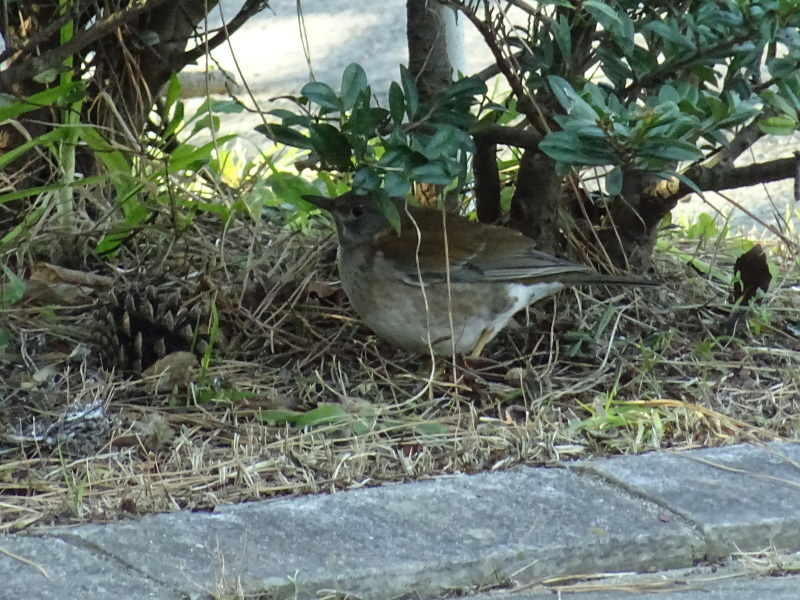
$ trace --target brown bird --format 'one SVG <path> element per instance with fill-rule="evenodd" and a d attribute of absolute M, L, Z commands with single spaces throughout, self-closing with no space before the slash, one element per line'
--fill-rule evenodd
<path fill-rule="evenodd" d="M 438 355 L 471 354 L 476 357 L 519 310 L 569 286 L 587 284 L 658 285 L 651 281 L 629 277 L 602 275 L 588 266 L 574 263 L 536 250 L 534 241 L 511 229 L 474 222 L 464 217 L 409 205 L 401 198 L 391 199 L 400 216 L 399 234 L 373 199 L 351 191 L 339 197 L 304 196 L 305 200 L 329 212 L 334 219 L 339 244 L 338 261 L 341 283 L 355 310 L 369 327 L 381 337 L 402 348 L 423 353 L 433 352 Z"/>

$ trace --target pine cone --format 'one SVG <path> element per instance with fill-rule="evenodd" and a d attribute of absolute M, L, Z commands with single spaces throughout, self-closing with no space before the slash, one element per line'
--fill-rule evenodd
<path fill-rule="evenodd" d="M 106 367 L 115 367 L 127 373 L 138 375 L 158 360 L 169 354 L 179 351 L 190 351 L 202 358 L 209 344 L 210 299 L 208 294 L 190 288 L 182 281 L 172 283 L 164 281 L 154 285 L 147 285 L 143 291 L 132 285 L 110 291 L 108 302 L 101 312 L 96 338 Z"/>

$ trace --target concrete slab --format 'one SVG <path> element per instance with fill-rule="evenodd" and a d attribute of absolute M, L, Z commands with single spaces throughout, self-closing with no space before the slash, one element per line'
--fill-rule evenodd
<path fill-rule="evenodd" d="M 162 600 L 173 600 L 186 599 L 185 595 L 161 585 L 111 559 L 100 556 L 84 548 L 75 546 L 54 538 L 44 539 L 18 535 L 0 535 L 0 600 L 38 599 L 77 600 L 136 600 L 150 598 Z"/>
<path fill-rule="evenodd" d="M 413 594 L 430 597 L 450 588 L 469 588 L 510 578 L 522 582 L 575 573 L 640 570 L 686 566 L 706 552 L 700 537 L 677 517 L 664 518 L 664 511 L 592 477 L 582 477 L 566 470 L 521 468 L 506 472 L 446 478 L 424 482 L 219 508 L 214 514 L 175 513 L 102 526 L 87 526 L 60 535 L 66 539 L 77 539 L 136 568 L 169 587 L 183 590 L 216 589 L 240 585 L 246 594 L 270 592 L 271 597 L 315 596 L 324 589 L 354 594 L 367 600 Z"/>
<path fill-rule="evenodd" d="M 765 446 L 745 445 L 688 452 L 664 452 L 578 464 L 574 469 L 597 474 L 636 494 L 676 513 L 699 528 L 705 535 L 709 560 L 740 551 L 754 551 L 773 547 L 780 551 L 800 551 L 800 445 L 791 443 L 773 443 Z"/>
<path fill-rule="evenodd" d="M 500 594 L 494 593 L 471 596 L 469 600 L 554 600 L 560 597 L 584 600 L 674 600 L 797 600 L 800 595 L 800 577 L 739 577 L 728 579 L 711 577 L 700 579 L 688 579 L 682 582 L 665 581 L 662 587 L 655 580 L 649 583 L 649 591 L 646 583 L 640 586 L 627 584 L 617 586 L 613 583 L 603 582 L 595 585 L 608 589 L 592 591 L 593 584 L 561 588 L 559 597 L 551 590 L 546 590 Z"/>

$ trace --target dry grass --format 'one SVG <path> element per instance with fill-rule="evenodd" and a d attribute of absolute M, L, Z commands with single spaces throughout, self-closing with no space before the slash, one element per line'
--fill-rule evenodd
<path fill-rule="evenodd" d="M 80 457 L 73 444 L 23 443 L 10 436 L 0 448 L 0 532 L 35 526 L 111 521 L 133 514 L 203 508 L 279 495 L 315 493 L 458 473 L 674 447 L 719 446 L 747 440 L 765 440 L 796 436 L 800 380 L 797 303 L 795 256 L 782 259 L 784 272 L 765 299 L 733 332 L 726 328 L 728 287 L 696 273 L 674 255 L 657 256 L 657 276 L 668 283 L 655 290 L 594 289 L 567 293 L 531 310 L 531 322 L 501 334 L 484 353 L 498 361 L 478 370 L 401 352 L 379 341 L 353 317 L 334 288 L 333 246 L 329 236 L 317 245 L 311 237 L 287 234 L 278 228 L 234 223 L 218 244 L 220 226 L 198 219 L 190 233 L 171 245 L 166 260 L 155 236 L 119 262 L 145 284 L 156 269 L 167 265 L 177 278 L 201 270 L 204 289 L 214 300 L 228 347 L 216 347 L 209 369 L 186 390 L 155 395 L 147 384 L 102 371 L 88 333 L 100 309 L 95 305 L 65 308 L 18 305 L 3 311 L 12 342 L 0 362 L 0 426 L 17 433 L 34 419 L 51 422 L 70 405 L 100 402 L 113 420 L 110 431 L 101 430 L 100 449 Z M 305 411 L 330 405 L 342 407 L 333 421 L 305 428 L 274 424 L 281 410 Z M 724 253 L 701 256 L 725 273 L 732 273 L 732 259 Z"/>

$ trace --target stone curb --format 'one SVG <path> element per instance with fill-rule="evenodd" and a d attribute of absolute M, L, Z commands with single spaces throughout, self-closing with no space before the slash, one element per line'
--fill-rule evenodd
<path fill-rule="evenodd" d="M 565 468 L 518 467 L 511 470 L 297 498 L 275 499 L 218 508 L 212 513 L 179 512 L 114 523 L 0 537 L 0 599 L 23 598 L 163 599 L 219 597 L 238 589 L 250 594 L 268 593 L 271 598 L 315 597 L 326 590 L 352 594 L 367 600 L 382 600 L 410 594 L 429 599 L 454 588 L 466 590 L 509 581 L 520 584 L 582 573 L 652 571 L 691 566 L 697 559 L 714 559 L 738 550 L 800 550 L 800 446 L 789 442 L 681 452 L 665 452 L 573 464 Z"/>

